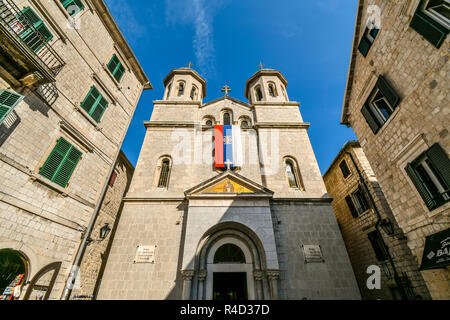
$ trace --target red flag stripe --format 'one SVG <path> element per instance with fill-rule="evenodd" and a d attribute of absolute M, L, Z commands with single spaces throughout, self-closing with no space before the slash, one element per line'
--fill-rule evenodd
<path fill-rule="evenodd" d="M 216 125 L 215 128 L 215 167 L 219 168 L 223 168 L 225 167 L 224 160 L 224 145 L 223 130 L 223 126 L 221 125 Z"/>

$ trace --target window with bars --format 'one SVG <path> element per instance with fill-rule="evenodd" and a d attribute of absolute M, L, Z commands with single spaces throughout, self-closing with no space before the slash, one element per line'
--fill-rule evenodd
<path fill-rule="evenodd" d="M 406 171 L 429 210 L 433 210 L 450 201 L 450 161 L 447 154 L 439 144 L 435 144 L 429 149 L 406 167 Z"/>
<path fill-rule="evenodd" d="M 13 92 L 6 90 L 1 90 L 0 93 L 0 125 L 6 117 L 10 114 L 18 103 L 24 98 L 23 96 Z"/>
<path fill-rule="evenodd" d="M 95 86 L 92 86 L 88 94 L 85 98 L 81 105 L 84 110 L 98 123 L 99 123 L 105 111 L 108 106 L 108 102 L 99 91 Z"/>
<path fill-rule="evenodd" d="M 60 138 L 49 156 L 44 164 L 40 169 L 39 174 L 44 177 L 64 188 L 66 187 L 77 165 L 81 158 L 82 153 L 63 138 Z"/>
<path fill-rule="evenodd" d="M 364 105 L 361 111 L 373 133 L 377 134 L 394 112 L 400 102 L 400 98 L 392 87 L 383 76 L 380 76 L 375 86 Z"/>
<path fill-rule="evenodd" d="M 35 52 L 37 52 L 48 42 L 53 38 L 53 34 L 50 31 L 46 26 L 42 20 L 30 7 L 26 7 L 19 15 L 18 18 L 24 25 L 24 29 L 19 33 L 22 40 L 26 43 L 29 48 Z M 21 20 L 26 19 L 26 22 Z"/>
<path fill-rule="evenodd" d="M 168 186 L 170 170 L 170 160 L 166 159 L 162 161 L 161 171 L 160 174 L 160 178 L 158 184 L 158 188 L 167 188 Z"/>
<path fill-rule="evenodd" d="M 421 1 L 411 21 L 410 26 L 413 29 L 437 48 L 440 48 L 446 37 L 449 32 L 450 26 L 450 0 L 421 0 Z"/>
<path fill-rule="evenodd" d="M 64 8 L 68 11 L 69 15 L 73 17 L 84 9 L 84 5 L 83 1 L 79 0 L 60 0 L 60 1 Z"/>
<path fill-rule="evenodd" d="M 125 73 L 125 68 L 119 59 L 116 54 L 114 54 L 107 66 L 109 70 L 115 79 L 120 83 L 120 82 L 123 77 Z"/>

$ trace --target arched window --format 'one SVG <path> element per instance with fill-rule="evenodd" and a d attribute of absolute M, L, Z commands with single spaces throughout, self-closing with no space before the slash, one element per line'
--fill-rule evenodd
<path fill-rule="evenodd" d="M 277 95 L 276 91 L 275 86 L 274 84 L 269 84 L 268 89 L 269 87 L 269 93 L 271 97 L 276 97 Z"/>
<path fill-rule="evenodd" d="M 0 250 L 0 293 L 5 295 L 6 300 L 14 300 L 13 293 L 13 287 L 22 286 L 26 280 L 27 276 L 27 272 L 28 266 L 26 259 L 20 252 L 9 249 Z"/>
<path fill-rule="evenodd" d="M 168 98 L 169 100 L 170 92 L 171 92 L 171 88 L 172 84 L 169 84 L 167 91 L 166 101 Z"/>
<path fill-rule="evenodd" d="M 229 112 L 225 112 L 227 113 L 224 113 L 223 117 L 223 121 L 224 125 L 231 125 L 231 116 Z"/>
<path fill-rule="evenodd" d="M 37 273 L 31 282 L 25 295 L 24 300 L 48 300 L 54 285 L 61 266 L 61 262 L 55 262 L 45 267 Z"/>
<path fill-rule="evenodd" d="M 179 97 L 184 95 L 185 86 L 186 85 L 182 82 L 179 83 L 178 95 Z"/>
<path fill-rule="evenodd" d="M 170 168 L 170 163 L 171 163 L 169 159 L 165 159 L 162 161 L 160 177 L 158 184 L 158 188 L 166 188 L 168 187 Z"/>
<path fill-rule="evenodd" d="M 263 97 L 262 92 L 260 87 L 259 86 L 255 88 L 255 90 L 257 101 L 262 101 Z"/>
<path fill-rule="evenodd" d="M 237 246 L 233 244 L 225 244 L 216 251 L 214 258 L 214 264 L 227 263 L 240 263 L 244 264 L 246 263 L 245 256 L 241 249 Z"/>
<path fill-rule="evenodd" d="M 291 160 L 287 160 L 286 163 L 286 172 L 289 183 L 290 188 L 293 188 L 297 189 L 299 188 L 298 179 L 297 179 L 295 167 L 292 161 Z"/>
<path fill-rule="evenodd" d="M 196 96 L 196 94 L 197 90 L 195 86 L 193 86 L 191 90 L 190 96 L 191 100 L 195 100 Z"/>

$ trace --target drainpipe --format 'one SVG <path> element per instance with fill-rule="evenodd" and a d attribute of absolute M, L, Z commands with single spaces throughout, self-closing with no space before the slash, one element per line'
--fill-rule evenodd
<path fill-rule="evenodd" d="M 377 220 L 375 226 L 375 228 L 379 233 L 383 242 L 383 244 L 386 249 L 388 258 L 391 265 L 393 269 L 394 275 L 394 280 L 396 284 L 400 290 L 402 295 L 405 300 L 407 297 L 405 290 L 402 285 L 392 257 L 389 251 L 388 247 L 385 243 L 383 236 L 379 229 L 382 218 L 368 187 L 362 174 L 352 154 L 347 151 L 344 152 L 351 158 L 352 162 L 356 169 L 358 173 L 360 180 L 363 185 L 365 193 L 368 195 L 371 204 L 377 216 Z"/>
<path fill-rule="evenodd" d="M 89 239 L 93 229 L 96 220 L 99 214 L 101 206 L 105 197 L 109 182 L 113 173 L 128 130 L 137 108 L 136 106 L 128 122 L 127 129 L 122 138 L 120 142 L 118 150 L 114 158 L 114 161 L 110 169 L 108 174 L 108 178 L 105 183 L 103 187 L 98 201 L 95 207 L 94 212 L 87 228 L 83 235 L 82 242 L 80 246 L 76 257 L 71 269 L 70 274 L 65 286 L 64 292 L 60 300 L 69 300 L 72 291 L 73 285 L 78 274 L 82 259 L 85 251 L 89 243 Z M 142 96 L 142 89 L 141 94 Z"/>

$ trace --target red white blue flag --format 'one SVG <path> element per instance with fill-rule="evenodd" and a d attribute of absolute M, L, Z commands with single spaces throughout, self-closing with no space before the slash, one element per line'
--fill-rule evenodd
<path fill-rule="evenodd" d="M 241 130 L 240 126 L 222 125 L 216 125 L 215 128 L 215 168 L 229 168 L 240 167 L 243 165 L 242 146 Z"/>

